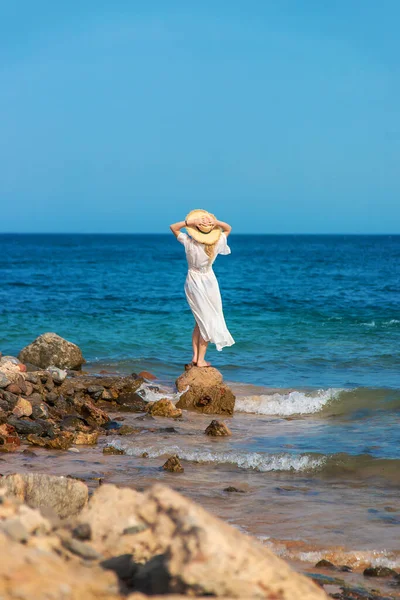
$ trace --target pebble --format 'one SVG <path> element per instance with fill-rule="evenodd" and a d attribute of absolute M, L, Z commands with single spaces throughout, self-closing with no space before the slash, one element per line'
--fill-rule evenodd
<path fill-rule="evenodd" d="M 375 577 L 380 578 L 393 577 L 398 575 L 398 573 L 392 569 L 388 568 L 390 567 L 376 566 L 378 567 L 370 567 L 365 569 L 363 573 L 364 576 L 369 577 Z"/>
<path fill-rule="evenodd" d="M 245 490 L 240 489 L 233 486 L 229 486 L 223 490 L 224 492 L 233 493 L 233 492 L 240 493 L 245 493 Z"/>
<path fill-rule="evenodd" d="M 323 559 L 319 561 L 318 561 L 315 566 L 317 568 L 323 568 L 333 570 L 337 570 L 337 567 L 331 562 L 327 560 Z"/>
<path fill-rule="evenodd" d="M 103 448 L 103 454 L 110 455 L 124 455 L 125 453 L 125 451 L 124 450 L 115 448 L 111 446 L 108 446 Z"/>

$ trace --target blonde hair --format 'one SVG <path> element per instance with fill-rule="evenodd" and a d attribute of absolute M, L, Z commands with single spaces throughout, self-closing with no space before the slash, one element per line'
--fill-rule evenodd
<path fill-rule="evenodd" d="M 216 243 L 208 245 L 204 244 L 204 249 L 209 258 L 209 262 L 210 264 L 214 261 L 213 260 L 215 254 L 216 246 L 218 242 L 218 239 Z"/>

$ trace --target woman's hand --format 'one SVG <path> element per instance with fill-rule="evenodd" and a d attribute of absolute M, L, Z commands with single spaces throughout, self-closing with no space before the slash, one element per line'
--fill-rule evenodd
<path fill-rule="evenodd" d="M 208 215 L 207 215 L 195 220 L 195 225 L 197 226 L 210 227 L 210 226 L 214 227 L 216 223 L 216 219 Z"/>

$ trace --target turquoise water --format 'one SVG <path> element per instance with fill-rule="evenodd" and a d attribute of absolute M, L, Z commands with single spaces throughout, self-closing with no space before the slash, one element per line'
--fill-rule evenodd
<path fill-rule="evenodd" d="M 237 397 L 234 417 L 228 421 L 234 435 L 220 441 L 203 436 L 207 418 L 188 414 L 183 422 L 176 424 L 177 433 L 168 437 L 149 433 L 122 440 L 128 453 L 112 471 L 111 482 L 141 485 L 166 476 L 158 470 L 164 456 L 176 451 L 186 463 L 184 476 L 179 479 L 185 491 L 228 520 L 257 534 L 302 540 L 317 548 L 338 544 L 356 552 L 363 548 L 382 551 L 378 558 L 399 567 L 400 478 L 400 236 L 230 236 L 231 256 L 218 257 L 215 268 L 221 287 L 226 321 L 237 344 L 220 352 L 212 348 L 207 356 L 233 386 Z M 183 248 L 172 236 L 1 235 L 0 240 L 1 263 L 0 310 L 0 350 L 5 354 L 15 354 L 42 332 L 54 331 L 79 345 L 92 371 L 108 368 L 127 373 L 146 369 L 154 372 L 174 397 L 172 384 L 190 357 L 193 320 L 182 289 L 187 271 Z M 224 485 L 248 485 L 249 494 L 226 503 L 221 490 Z M 145 390 L 149 400 L 154 399 L 152 390 Z"/>
<path fill-rule="evenodd" d="M 215 267 L 222 292 L 226 321 L 237 343 L 220 353 L 212 349 L 207 357 L 232 380 L 270 386 L 355 387 L 399 388 L 400 336 L 400 236 L 232 236 L 230 240 L 232 255 L 218 258 Z M 54 331 L 80 345 L 88 361 L 126 362 L 127 368 L 152 368 L 165 377 L 173 377 L 190 357 L 190 339 L 193 322 L 183 291 L 186 268 L 182 246 L 170 235 L 117 236 L 75 235 L 1 235 L 0 239 L 1 265 L 0 310 L 0 347 L 3 352 L 15 353 L 43 331 Z"/>

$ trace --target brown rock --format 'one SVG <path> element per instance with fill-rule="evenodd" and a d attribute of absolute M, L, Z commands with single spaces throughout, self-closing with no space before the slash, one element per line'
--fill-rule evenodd
<path fill-rule="evenodd" d="M 13 394 L 18 395 L 22 393 L 22 388 L 21 390 L 20 386 L 15 383 L 11 383 L 11 384 L 7 386 L 6 391 L 7 391 Z"/>
<path fill-rule="evenodd" d="M 154 380 L 158 378 L 153 374 L 147 371 L 140 371 L 142 372 L 138 373 L 138 377 L 140 377 L 149 380 Z"/>
<path fill-rule="evenodd" d="M 60 368 L 79 369 L 85 361 L 78 346 L 66 340 L 54 333 L 45 333 L 37 338 L 29 345 L 24 348 L 20 353 L 18 358 L 23 362 L 31 363 L 41 368 L 45 369 L 51 366 L 55 366 Z"/>
<path fill-rule="evenodd" d="M 97 444 L 99 435 L 99 432 L 95 431 L 91 432 L 87 432 L 89 433 L 81 432 L 77 432 L 74 437 L 74 444 L 79 445 L 93 445 Z"/>
<path fill-rule="evenodd" d="M 2 423 L 0 426 L 0 435 L 4 436 L 13 435 L 15 431 L 15 427 L 14 426 L 7 423 Z"/>
<path fill-rule="evenodd" d="M 150 403 L 147 411 L 150 415 L 155 416 L 169 417 L 173 418 L 177 418 L 182 416 L 182 410 L 176 408 L 172 401 L 166 398 L 163 398 L 156 402 Z"/>
<path fill-rule="evenodd" d="M 222 421 L 214 420 L 208 425 L 208 426 L 205 431 L 205 434 L 211 436 L 228 436 L 232 435 L 231 431 L 230 430 Z"/>
<path fill-rule="evenodd" d="M 167 471 L 172 472 L 180 473 L 184 472 L 184 469 L 180 462 L 179 458 L 176 454 L 175 456 L 171 456 L 164 464 L 162 468 Z"/>
<path fill-rule="evenodd" d="M 103 410 L 97 407 L 89 400 L 86 400 L 82 405 L 80 409 L 81 414 L 87 421 L 91 425 L 96 425 L 101 426 L 111 420 L 107 413 Z"/>
<path fill-rule="evenodd" d="M 216 369 L 212 367 L 199 368 L 197 367 L 192 367 L 191 369 L 181 374 L 179 378 L 176 381 L 176 386 L 179 392 L 183 391 L 187 386 L 192 387 L 190 386 L 204 387 L 202 388 L 213 387 L 222 384 L 223 380 L 222 374 Z"/>
<path fill-rule="evenodd" d="M 117 399 L 118 397 L 118 393 L 116 392 L 117 391 L 104 389 L 104 390 L 101 397 L 104 400 L 109 401 L 113 401 Z"/>
<path fill-rule="evenodd" d="M 234 486 L 229 486 L 223 489 L 225 490 L 222 491 L 229 493 L 246 493 L 245 490 L 240 489 Z"/>
<path fill-rule="evenodd" d="M 19 447 L 21 442 L 20 443 L 20 438 L 16 435 L 1 435 L 0 433 L 0 452 L 12 452 L 16 451 Z"/>
<path fill-rule="evenodd" d="M 176 384 L 178 391 L 182 392 L 188 387 L 190 388 L 183 394 L 176 405 L 177 408 L 192 410 L 206 414 L 221 414 L 232 415 L 234 411 L 235 397 L 229 387 L 224 384 L 221 373 L 216 369 L 212 367 L 201 368 L 193 367 L 185 372 L 177 379 Z"/>
<path fill-rule="evenodd" d="M 13 414 L 18 417 L 22 417 L 24 416 L 28 417 L 32 415 L 32 404 L 27 400 L 21 397 L 19 397 L 17 402 L 15 406 L 12 411 Z"/>
<path fill-rule="evenodd" d="M 31 434 L 27 435 L 26 440 L 30 445 L 43 447 L 49 449 L 66 450 L 71 447 L 74 442 L 74 435 L 72 432 L 64 431 L 58 435 L 53 438 L 46 438 L 40 437 L 35 434 Z"/>
<path fill-rule="evenodd" d="M 396 571 L 388 567 L 382 566 L 378 566 L 376 567 L 371 567 L 367 568 L 363 571 L 363 575 L 367 577 L 372 577 L 383 578 L 397 576 L 398 574 Z"/>
<path fill-rule="evenodd" d="M 116 431 L 117 434 L 122 436 L 140 433 L 142 430 L 141 428 L 137 428 L 127 425 L 123 425 L 118 429 Z"/>
<path fill-rule="evenodd" d="M 205 414 L 219 414 L 231 416 L 234 412 L 235 398 L 229 387 L 221 383 L 219 386 L 204 388 L 196 386 L 192 386 L 187 392 L 182 395 L 176 405 L 177 408 L 196 411 Z"/>
<path fill-rule="evenodd" d="M 126 452 L 122 449 L 119 449 L 112 446 L 107 446 L 103 448 L 103 454 L 110 455 L 124 455 L 125 453 Z"/>
<path fill-rule="evenodd" d="M 127 411 L 132 412 L 144 412 L 147 406 L 147 402 L 136 392 L 130 391 L 125 390 L 118 393 L 116 400 L 119 410 Z"/>
<path fill-rule="evenodd" d="M 53 476 L 45 474 L 30 473 L 28 474 L 16 474 L 4 476 L 0 479 L 0 489 L 5 488 L 7 493 L 26 503 L 33 508 L 51 508 L 59 517 L 63 518 L 75 515 L 85 506 L 88 498 L 88 488 L 84 483 L 69 478 Z"/>
<path fill-rule="evenodd" d="M 30 382 L 26 381 L 25 384 L 25 395 L 30 397 L 33 392 L 33 386 Z"/>

